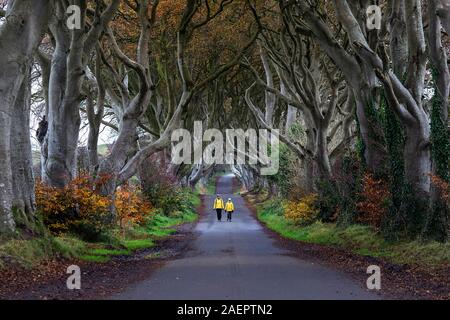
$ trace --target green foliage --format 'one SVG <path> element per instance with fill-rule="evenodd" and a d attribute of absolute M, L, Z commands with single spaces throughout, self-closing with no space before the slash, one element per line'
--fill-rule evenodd
<path fill-rule="evenodd" d="M 414 239 L 420 234 L 425 222 L 424 218 L 429 209 L 427 202 L 417 198 L 411 185 L 405 181 L 404 172 L 405 168 L 404 159 L 404 155 L 405 133 L 400 121 L 394 112 L 388 105 L 383 92 L 381 99 L 382 102 L 384 119 L 383 121 L 389 158 L 389 176 L 390 193 L 389 210 L 382 224 L 382 228 L 385 238 L 391 240 L 398 240 L 404 238 Z"/>
<path fill-rule="evenodd" d="M 449 215 L 449 203 L 444 194 L 448 192 L 448 184 L 450 181 L 450 175 L 449 171 L 450 165 L 450 142 L 445 114 L 449 110 L 443 110 L 443 102 L 436 85 L 436 80 L 438 76 L 437 69 L 432 66 L 433 80 L 435 94 L 432 100 L 431 121 L 431 146 L 433 164 L 434 170 L 432 180 L 434 182 L 432 186 L 433 190 L 431 209 L 427 217 L 424 229 L 422 235 L 427 238 L 442 241 L 448 240 L 449 235 L 449 231 L 448 227 L 450 218 Z"/>
<path fill-rule="evenodd" d="M 285 144 L 280 142 L 279 153 L 279 171 L 274 175 L 268 176 L 269 183 L 274 184 L 279 188 L 279 191 L 282 196 L 287 197 L 292 189 L 293 180 L 294 174 L 293 169 L 295 158 L 296 158 L 293 152 Z"/>
<path fill-rule="evenodd" d="M 159 184 L 153 184 L 145 190 L 144 194 L 154 206 L 162 211 L 162 213 L 168 216 L 177 211 L 184 212 L 190 212 L 194 211 L 195 207 L 199 205 L 199 198 L 190 190 L 183 188 L 171 185 Z"/>
<path fill-rule="evenodd" d="M 442 99 L 438 93 L 436 85 L 434 85 L 435 89 L 435 94 L 432 100 L 431 125 L 431 135 L 432 151 L 433 163 L 436 169 L 435 170 L 436 175 L 445 181 L 450 183 L 450 174 L 449 170 L 450 166 L 450 143 L 446 119 L 445 120 L 444 111 L 442 107 L 443 103 Z M 433 79 L 437 78 L 436 70 L 433 67 Z"/>
<path fill-rule="evenodd" d="M 385 219 L 384 219 L 382 228 L 386 237 L 389 238 L 393 238 L 399 234 L 405 227 L 405 222 L 408 218 L 404 216 L 404 212 L 401 211 L 405 193 L 403 148 L 405 141 L 404 131 L 398 118 L 391 108 L 387 104 L 385 97 L 383 92 L 382 99 L 383 113 L 384 119 L 383 121 L 389 158 L 389 170 L 390 199 L 389 208 Z"/>

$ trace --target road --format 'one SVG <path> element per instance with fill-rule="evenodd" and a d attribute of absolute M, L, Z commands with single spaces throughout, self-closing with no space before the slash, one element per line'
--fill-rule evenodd
<path fill-rule="evenodd" d="M 242 197 L 232 194 L 232 175 L 219 177 L 217 191 L 226 199 L 231 196 L 235 204 L 235 213 L 232 222 L 218 222 L 212 209 L 202 217 L 196 227 L 199 236 L 194 240 L 190 250 L 181 258 L 170 261 L 158 270 L 149 279 L 133 285 L 116 295 L 112 299 L 172 299 L 176 300 L 195 299 L 262 299 L 266 300 L 287 299 L 378 299 L 377 295 L 370 293 L 344 274 L 308 261 L 289 256 L 289 252 L 276 246 L 273 240 L 264 232 L 263 228 L 251 214 Z M 212 206 L 214 195 L 205 198 L 207 209 Z"/>

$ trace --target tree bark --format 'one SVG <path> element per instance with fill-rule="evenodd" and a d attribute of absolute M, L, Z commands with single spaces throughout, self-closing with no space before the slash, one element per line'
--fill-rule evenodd
<path fill-rule="evenodd" d="M 12 116 L 11 139 L 11 156 L 12 170 L 13 192 L 13 206 L 16 215 L 16 219 L 22 223 L 33 222 L 34 218 L 35 204 L 35 196 L 33 168 L 30 129 L 31 85 L 31 66 L 25 71 L 26 75 L 21 87 L 17 98 Z"/>
<path fill-rule="evenodd" d="M 42 38 L 43 31 L 47 23 L 52 1 L 36 0 L 25 0 L 21 1 L 8 1 L 6 20 L 0 28 L 0 82 L 0 233 L 14 231 L 15 223 L 13 215 L 13 205 L 18 204 L 25 209 L 27 213 L 34 210 L 29 194 L 33 187 L 32 175 L 23 169 L 31 149 L 26 150 L 29 146 L 29 128 L 27 115 L 20 115 L 16 113 L 26 111 L 29 106 L 29 95 L 22 95 L 28 92 L 26 87 L 30 85 L 27 81 L 33 55 Z M 12 130 L 12 125 L 18 125 L 25 131 L 17 137 L 17 130 Z M 16 164 L 11 162 L 18 157 L 21 161 L 20 166 L 13 169 Z M 13 150 L 16 146 L 11 143 L 18 144 L 19 150 Z M 22 157 L 16 152 L 24 151 Z M 16 177 L 12 176 L 21 173 Z"/>

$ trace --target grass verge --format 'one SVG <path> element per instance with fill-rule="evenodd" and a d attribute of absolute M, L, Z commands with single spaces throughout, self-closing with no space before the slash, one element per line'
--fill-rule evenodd
<path fill-rule="evenodd" d="M 46 231 L 43 236 L 33 238 L 19 237 L 0 242 L 0 269 L 5 268 L 12 264 L 17 265 L 29 269 L 35 266 L 42 261 L 58 258 L 66 258 L 79 259 L 84 261 L 102 263 L 108 262 L 113 256 L 124 256 L 133 254 L 134 251 L 150 248 L 154 246 L 156 240 L 169 236 L 177 231 L 174 227 L 182 224 L 194 222 L 198 217 L 196 209 L 200 206 L 200 197 L 198 193 L 186 191 L 186 199 L 179 211 L 174 212 L 167 216 L 161 213 L 156 212 L 144 225 L 134 227 L 124 232 L 117 229 L 111 230 L 107 236 L 108 242 L 92 243 L 86 242 L 76 237 L 68 235 L 60 236 L 52 236 Z M 157 253 L 151 256 L 157 256 Z"/>
<path fill-rule="evenodd" d="M 354 253 L 366 256 L 378 257 L 395 264 L 403 264 L 416 265 L 429 268 L 436 268 L 450 265 L 450 242 L 445 243 L 412 241 L 404 242 L 388 242 L 381 235 L 374 231 L 371 227 L 362 225 L 354 225 L 344 228 L 335 225 L 337 224 L 316 222 L 308 226 L 302 227 L 296 225 L 284 218 L 281 200 L 271 200 L 257 206 L 258 218 L 270 228 L 284 237 L 294 240 L 323 245 L 335 246 L 352 251 Z"/>

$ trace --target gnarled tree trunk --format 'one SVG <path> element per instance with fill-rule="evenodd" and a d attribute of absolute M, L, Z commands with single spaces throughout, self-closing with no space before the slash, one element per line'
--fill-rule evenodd
<path fill-rule="evenodd" d="M 31 62 L 34 52 L 41 41 L 43 31 L 47 23 L 52 1 L 42 0 L 25 0 L 21 1 L 8 1 L 6 20 L 0 28 L 0 156 L 0 233 L 14 230 L 15 224 L 13 213 L 13 208 L 15 204 L 28 215 L 34 210 L 33 200 L 30 193 L 33 187 L 33 178 L 29 171 L 24 168 L 29 160 L 30 153 L 28 116 L 20 113 L 29 112 L 29 75 Z M 24 130 L 20 135 L 17 128 L 12 129 L 13 124 Z M 19 160 L 18 164 L 11 161 Z"/>

